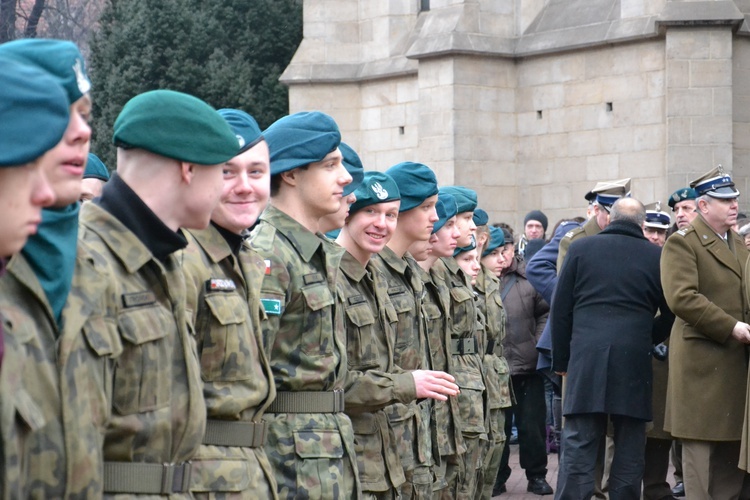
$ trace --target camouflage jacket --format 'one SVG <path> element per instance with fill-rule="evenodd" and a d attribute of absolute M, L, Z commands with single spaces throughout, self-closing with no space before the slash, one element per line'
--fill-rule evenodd
<path fill-rule="evenodd" d="M 390 248 L 386 247 L 380 253 L 373 256 L 370 262 L 372 269 L 380 273 L 385 279 L 389 299 L 396 311 L 398 319 L 393 340 L 394 364 L 404 370 L 429 369 L 428 346 L 425 334 L 425 324 L 421 312 L 424 289 L 422 282 L 413 266 L 418 267 L 416 263 L 410 264 L 408 254 L 401 259 Z M 432 440 L 430 427 L 432 406 L 431 400 L 424 400 L 418 403 L 414 402 L 407 405 L 396 403 L 385 409 L 397 442 L 403 467 L 408 471 L 418 466 L 431 466 L 433 462 L 432 457 Z"/>
<path fill-rule="evenodd" d="M 500 281 L 483 266 L 477 277 L 475 288 L 478 300 L 477 305 L 485 320 L 485 329 L 487 341 L 483 362 L 487 397 L 488 415 L 491 411 L 511 407 L 510 386 L 510 370 L 507 362 L 502 353 L 502 341 L 505 336 L 506 316 L 501 297 Z M 495 441 L 504 441 L 504 435 L 502 429 L 491 429 Z"/>
<path fill-rule="evenodd" d="M 157 260 L 140 240 L 109 212 L 91 202 L 82 208 L 79 238 L 106 261 L 107 268 L 97 283 L 83 282 L 77 293 L 87 294 L 105 284 L 105 290 L 97 290 L 100 300 L 98 312 L 101 316 L 91 317 L 82 327 L 84 335 L 69 346 L 70 362 L 88 355 L 96 369 L 90 370 L 89 397 L 108 406 L 94 409 L 101 415 L 110 415 L 105 423 L 103 451 L 106 471 L 108 462 L 129 462 L 145 464 L 180 464 L 191 459 L 198 449 L 205 431 L 206 414 L 195 341 L 185 307 L 186 297 L 185 281 L 178 254 L 169 254 L 163 263 Z M 137 480 L 128 482 L 127 492 L 138 486 Z M 78 321 L 71 310 L 71 315 L 63 320 Z M 172 497 L 190 497 L 189 492 Z M 113 491 L 108 482 L 104 489 Z"/>
<path fill-rule="evenodd" d="M 426 292 L 422 302 L 422 315 L 425 321 L 427 338 L 429 343 L 433 369 L 451 373 L 452 358 L 448 356 L 450 339 L 448 327 L 450 320 L 450 309 L 443 309 L 444 305 L 440 296 L 447 294 L 448 289 L 443 280 L 433 281 L 432 276 L 419 266 L 418 273 L 422 281 Z M 440 456 L 460 455 L 466 451 L 461 432 L 457 430 L 457 426 L 460 421 L 460 415 L 457 398 L 452 397 L 445 401 L 434 401 L 434 426 L 436 430 L 433 446 Z"/>
<path fill-rule="evenodd" d="M 189 244 L 184 253 L 183 268 L 185 273 L 187 293 L 187 311 L 194 324 L 208 419 L 209 431 L 216 420 L 254 422 L 253 431 L 262 434 L 263 413 L 275 396 L 269 363 L 262 345 L 261 318 L 264 314 L 260 304 L 259 292 L 265 269 L 265 263 L 247 243 L 242 244 L 239 255 L 235 255 L 226 240 L 213 225 L 204 230 L 194 230 L 186 232 Z M 217 491 L 232 492 L 245 499 L 276 497 L 276 484 L 263 447 L 245 447 L 221 445 L 209 439 L 201 447 L 193 462 L 191 489 L 195 492 Z M 229 433 L 245 434 L 249 432 L 239 427 L 227 427 Z"/>
<path fill-rule="evenodd" d="M 458 400 L 461 414 L 461 429 L 464 434 L 486 434 L 484 401 L 485 389 L 482 360 L 483 356 L 482 348 L 486 345 L 482 334 L 483 328 L 478 326 L 478 316 L 475 294 L 468 284 L 465 276 L 453 257 L 438 259 L 431 269 L 431 274 L 440 276 L 449 288 L 447 295 L 442 296 L 449 301 L 450 316 L 449 329 L 451 336 L 451 342 L 476 339 L 473 343 L 477 351 L 470 354 L 460 354 L 451 350 L 452 360 L 451 368 L 457 384 L 461 389 Z"/>
<path fill-rule="evenodd" d="M 346 314 L 347 351 L 348 367 L 346 394 L 346 407 L 354 428 L 355 442 L 360 479 L 364 491 L 382 492 L 399 487 L 405 480 L 396 444 L 391 438 L 388 421 L 383 408 L 395 402 L 407 404 L 417 399 L 413 376 L 393 364 L 393 332 L 397 318 L 395 310 L 390 302 L 384 277 L 369 265 L 365 269 L 349 252 L 344 252 L 341 260 L 339 277 L 337 285 L 338 295 Z"/>
<path fill-rule="evenodd" d="M 91 302 L 71 290 L 63 315 L 63 332 L 59 330 L 45 293 L 25 257 L 19 253 L 9 261 L 8 272 L 0 281 L 0 311 L 5 317 L 6 354 L 3 369 L 2 394 L 14 396 L 2 399 L 4 420 L 2 429 L 5 451 L 11 450 L 15 457 L 6 461 L 4 498 L 99 498 L 102 493 L 102 436 L 91 420 L 98 416 L 79 394 L 91 380 L 78 365 L 68 363 L 66 348 L 70 339 L 80 335 L 80 324 L 69 320 L 72 311 L 78 311 L 78 317 L 85 321 L 92 312 Z M 76 267 L 72 285 L 74 289 L 87 281 L 99 282 L 103 261 L 96 261 L 83 244 L 79 243 Z"/>
<path fill-rule="evenodd" d="M 278 397 L 287 393 L 319 391 L 331 392 L 344 390 L 346 379 L 346 335 L 344 329 L 342 308 L 335 303 L 337 272 L 342 250 L 337 250 L 274 206 L 268 206 L 251 236 L 251 245 L 265 260 L 266 268 L 260 294 L 266 317 L 262 322 L 264 346 L 270 354 L 270 363 Z M 345 498 L 358 497 L 361 490 L 358 480 L 351 421 L 344 413 L 271 413 L 272 409 L 263 416 L 269 423 L 269 437 L 265 446 L 278 484 L 280 498 Z"/>

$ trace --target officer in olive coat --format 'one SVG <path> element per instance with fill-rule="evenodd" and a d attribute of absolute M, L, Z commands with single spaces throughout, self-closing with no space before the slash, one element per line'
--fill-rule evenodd
<path fill-rule="evenodd" d="M 745 344 L 750 343 L 750 327 L 742 321 L 747 305 L 743 300 L 742 268 L 748 257 L 748 252 L 739 236 L 731 230 L 738 212 L 738 193 L 730 176 L 716 168 L 690 183 L 698 194 L 697 202 L 699 214 L 689 226 L 674 233 L 663 247 L 661 277 L 665 296 L 671 309 L 677 317 L 670 336 L 670 357 L 665 424 L 665 430 L 683 441 L 683 464 L 685 491 L 688 498 L 737 498 L 743 481 L 743 472 L 737 468 L 745 407 L 747 368 Z"/>

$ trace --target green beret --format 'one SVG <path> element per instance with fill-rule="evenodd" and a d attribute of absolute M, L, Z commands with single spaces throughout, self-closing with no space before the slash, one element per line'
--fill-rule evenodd
<path fill-rule="evenodd" d="M 22 166 L 38 158 L 60 142 L 69 123 L 69 103 L 64 90 L 52 76 L 36 66 L 0 55 L 0 141 L 0 167 Z"/>
<path fill-rule="evenodd" d="M 263 136 L 259 127 L 255 119 L 247 113 L 241 110 L 224 108 L 217 111 L 229 125 L 234 133 L 239 145 L 238 155 L 250 149 L 263 140 Z"/>
<path fill-rule="evenodd" d="M 411 162 L 403 162 L 389 168 L 386 173 L 391 176 L 398 186 L 401 194 L 401 201 L 400 212 L 405 212 L 414 208 L 420 205 L 428 198 L 438 194 L 437 178 L 432 170 L 424 164 Z"/>
<path fill-rule="evenodd" d="M 499 227 L 491 226 L 490 229 L 490 237 L 482 254 L 482 257 L 486 257 L 489 254 L 496 249 L 505 245 L 505 239 L 503 230 Z"/>
<path fill-rule="evenodd" d="M 276 175 L 300 167 L 321 161 L 329 154 L 338 148 L 341 141 L 341 135 L 337 124 L 330 116 L 318 111 L 311 112 L 300 112 L 280 118 L 263 132 L 270 149 L 271 175 Z"/>
<path fill-rule="evenodd" d="M 436 210 L 438 219 L 433 226 L 432 232 L 433 234 L 440 230 L 447 222 L 451 218 L 457 215 L 457 205 L 455 199 L 452 195 L 445 193 L 439 193 L 436 205 Z"/>
<path fill-rule="evenodd" d="M 236 156 L 239 149 L 238 141 L 229 125 L 216 110 L 202 100 L 188 94 L 167 90 L 154 90 L 137 95 L 126 103 L 115 122 L 113 140 L 118 147 L 126 147 L 140 148 L 165 157 L 196 164 L 207 165 L 221 164 Z"/>
<path fill-rule="evenodd" d="M 462 253 L 470 251 L 476 249 L 476 239 L 474 235 L 472 233 L 471 237 L 471 241 L 469 245 L 465 247 L 456 247 L 454 250 L 453 257 L 455 257 Z"/>
<path fill-rule="evenodd" d="M 25 62 L 34 64 L 53 76 L 64 89 L 67 94 L 69 106 L 90 91 L 91 84 L 86 73 L 86 69 L 83 57 L 75 43 L 68 41 L 49 39 L 22 39 L 0 44 L 0 54 L 9 56 Z"/>
<path fill-rule="evenodd" d="M 668 204 L 670 208 L 674 209 L 676 203 L 687 200 L 693 200 L 697 199 L 698 195 L 696 190 L 689 187 L 679 189 L 672 194 L 669 199 Z"/>
<path fill-rule="evenodd" d="M 89 153 L 83 177 L 84 179 L 93 178 L 101 180 L 105 182 L 109 180 L 110 177 L 109 172 L 106 166 L 99 157 L 92 153 Z"/>
<path fill-rule="evenodd" d="M 487 212 L 482 209 L 478 208 L 474 210 L 473 220 L 476 226 L 480 226 L 487 225 L 489 221 L 489 217 Z"/>
<path fill-rule="evenodd" d="M 440 189 L 440 193 L 445 192 L 455 197 L 458 208 L 458 213 L 473 212 L 477 206 L 477 193 L 474 191 L 465 187 L 457 186 L 448 186 Z"/>
<path fill-rule="evenodd" d="M 388 175 L 384 173 L 375 171 L 368 171 L 363 174 L 363 180 L 360 186 L 354 192 L 357 198 L 355 202 L 350 206 L 349 213 L 352 214 L 361 209 L 371 205 L 393 201 L 402 199 L 397 185 L 393 179 Z"/>
<path fill-rule="evenodd" d="M 361 161 L 357 153 L 348 145 L 342 142 L 339 146 L 339 149 L 343 156 L 343 164 L 347 171 L 352 177 L 353 181 L 344 187 L 343 194 L 344 198 L 357 190 L 364 178 L 364 169 Z"/>

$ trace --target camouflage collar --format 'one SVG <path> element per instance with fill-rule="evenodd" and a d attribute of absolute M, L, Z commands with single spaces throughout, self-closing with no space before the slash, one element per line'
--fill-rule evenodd
<path fill-rule="evenodd" d="M 401 275 L 404 275 L 408 266 L 407 262 L 402 258 L 399 257 L 393 250 L 386 246 L 378 254 L 385 264 Z"/>
<path fill-rule="evenodd" d="M 361 265 L 361 263 L 351 254 L 347 251 L 345 251 L 342 256 L 340 264 L 340 270 L 350 279 L 358 283 L 367 273 L 367 269 Z"/>
<path fill-rule="evenodd" d="M 209 224 L 209 227 L 203 230 L 190 230 L 186 231 L 195 239 L 197 243 L 204 251 L 209 258 L 215 263 L 219 263 L 233 254 L 228 243 L 215 226 Z"/>
<path fill-rule="evenodd" d="M 268 223 L 274 227 L 276 231 L 286 238 L 305 262 L 309 262 L 312 257 L 323 242 L 318 236 L 307 229 L 298 222 L 282 211 L 270 204 L 261 215 L 260 219 Z"/>

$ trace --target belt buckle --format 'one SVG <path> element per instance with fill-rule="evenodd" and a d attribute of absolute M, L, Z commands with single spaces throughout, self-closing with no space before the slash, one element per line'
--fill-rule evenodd
<path fill-rule="evenodd" d="M 163 470 L 162 475 L 161 494 L 181 493 L 189 491 L 191 475 L 192 462 L 188 461 L 180 464 L 166 463 L 162 464 Z"/>

